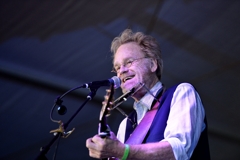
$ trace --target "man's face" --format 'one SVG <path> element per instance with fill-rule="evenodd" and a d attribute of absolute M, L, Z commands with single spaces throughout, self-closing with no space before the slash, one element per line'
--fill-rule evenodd
<path fill-rule="evenodd" d="M 154 72 L 156 71 L 152 69 L 152 60 L 151 58 L 147 58 L 143 52 L 138 44 L 133 42 L 132 42 L 121 45 L 120 47 L 119 47 L 114 57 L 113 64 L 118 77 L 121 79 L 121 86 L 123 93 L 124 93 L 134 87 L 138 87 L 140 83 L 144 83 L 147 87 L 152 87 L 152 82 L 157 79 Z"/>

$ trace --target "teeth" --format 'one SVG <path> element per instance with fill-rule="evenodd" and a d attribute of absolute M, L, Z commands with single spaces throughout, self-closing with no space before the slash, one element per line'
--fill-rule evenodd
<path fill-rule="evenodd" d="M 130 79 L 132 78 L 130 77 L 126 77 L 128 78 L 123 79 L 123 82 L 125 82 Z"/>

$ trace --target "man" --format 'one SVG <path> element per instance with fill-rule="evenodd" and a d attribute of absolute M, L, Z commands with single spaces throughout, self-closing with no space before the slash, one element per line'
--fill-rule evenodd
<path fill-rule="evenodd" d="M 138 90 L 131 96 L 135 101 L 133 106 L 134 110 L 130 115 L 121 122 L 118 132 L 117 137 L 112 132 L 110 137 L 102 138 L 98 135 L 86 140 L 86 145 L 89 150 L 89 156 L 96 158 L 100 158 L 115 157 L 116 159 L 129 160 L 133 159 L 156 160 L 162 159 L 165 160 L 175 159 L 179 160 L 194 159 L 210 159 L 207 134 L 207 126 L 205 118 L 205 112 L 199 96 L 193 86 L 188 83 L 182 83 L 169 88 L 165 92 L 161 80 L 162 70 L 163 66 L 160 48 L 158 44 L 154 38 L 140 32 L 134 33 L 127 28 L 121 35 L 113 40 L 111 47 L 113 54 L 113 68 L 117 75 L 121 80 L 121 88 L 124 93 L 135 87 Z M 149 128 L 140 128 L 142 124 L 150 123 L 143 119 L 151 111 L 157 110 L 153 115 L 154 119 L 150 121 L 151 125 Z M 140 135 L 143 131 L 147 131 L 141 142 L 135 142 L 139 137 L 135 139 L 134 135 Z"/>

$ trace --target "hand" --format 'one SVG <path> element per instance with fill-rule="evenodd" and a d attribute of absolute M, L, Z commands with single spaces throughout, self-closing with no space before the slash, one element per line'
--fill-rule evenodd
<path fill-rule="evenodd" d="M 98 135 L 96 135 L 93 137 L 86 140 L 86 146 L 89 150 L 89 153 L 90 157 L 101 159 L 103 158 L 114 157 L 119 157 L 121 158 L 124 152 L 125 146 L 125 145 L 118 140 L 113 132 L 111 132 L 110 135 L 110 137 L 102 138 Z"/>

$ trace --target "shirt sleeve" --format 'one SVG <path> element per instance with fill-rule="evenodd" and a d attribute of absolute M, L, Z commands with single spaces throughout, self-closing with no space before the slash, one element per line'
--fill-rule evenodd
<path fill-rule="evenodd" d="M 169 116 L 164 134 L 164 139 L 161 141 L 168 141 L 172 147 L 176 160 L 185 160 L 190 158 L 197 144 L 200 137 L 201 132 L 204 130 L 205 126 L 204 122 L 205 112 L 200 98 L 198 94 L 192 85 L 188 83 L 181 83 L 176 89 L 173 96 L 171 103 Z"/>

